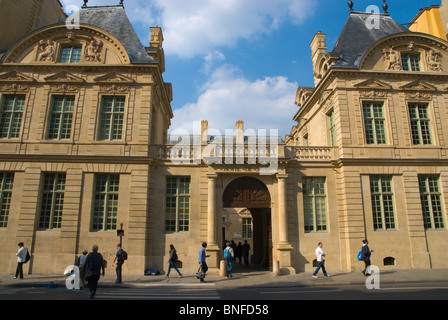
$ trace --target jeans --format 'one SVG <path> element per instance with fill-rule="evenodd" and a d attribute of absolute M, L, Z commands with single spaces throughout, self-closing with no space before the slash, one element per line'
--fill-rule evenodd
<path fill-rule="evenodd" d="M 233 260 L 231 259 L 227 259 L 225 260 L 226 262 L 227 269 L 228 273 L 229 278 L 230 277 L 232 276 Z"/>
<path fill-rule="evenodd" d="M 170 260 L 169 262 L 169 266 L 168 271 L 166 276 L 169 277 L 169 275 L 172 267 L 173 268 L 178 272 L 176 273 L 180 274 L 178 275 L 181 276 L 181 274 L 177 267 L 176 266 L 174 261 Z"/>
<path fill-rule="evenodd" d="M 23 262 L 18 262 L 16 270 L 15 277 L 20 277 L 18 278 L 23 279 Z"/>
<path fill-rule="evenodd" d="M 327 277 L 327 275 L 324 264 L 324 261 L 320 261 L 319 263 L 318 261 L 318 265 L 314 273 L 313 272 L 313 276 L 317 276 L 316 275 L 322 267 L 322 270 L 324 274 L 325 277 Z"/>
<path fill-rule="evenodd" d="M 121 283 L 122 281 L 122 266 L 124 262 L 123 260 L 117 260 L 116 273 L 117 276 L 116 283 Z"/>

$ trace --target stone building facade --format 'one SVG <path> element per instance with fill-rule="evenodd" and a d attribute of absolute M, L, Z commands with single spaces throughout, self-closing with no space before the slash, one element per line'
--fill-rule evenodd
<path fill-rule="evenodd" d="M 123 246 L 130 256 L 124 266 L 124 274 L 141 275 L 147 269 L 167 270 L 169 244 L 175 245 L 185 273 L 197 271 L 197 255 L 202 242 L 207 242 L 210 272 L 219 272 L 223 240 L 249 241 L 251 245 L 251 262 L 285 274 L 312 270 L 317 242 L 324 242 L 328 267 L 334 270 L 360 270 L 364 267 L 355 257 L 366 237 L 375 251 L 373 261 L 381 268 L 446 268 L 448 259 L 443 244 L 448 235 L 446 224 L 448 176 L 447 165 L 448 43 L 431 35 L 411 32 L 397 23 L 387 14 L 377 15 L 379 29 L 367 28 L 368 14 L 351 11 L 334 51 L 327 52 L 324 33 L 317 33 L 311 43 L 315 88 L 298 88 L 296 102 L 299 108 L 294 118 L 297 123 L 287 137 L 245 135 L 243 120 L 236 122 L 235 135 L 222 137 L 209 134 L 207 121 L 202 121 L 197 135 L 168 136 L 171 118 L 172 86 L 163 80 L 164 64 L 163 35 L 160 27 L 151 28 L 150 47 L 144 47 L 135 33 L 122 6 L 84 7 L 80 12 L 80 28 L 68 30 L 64 24 L 51 25 L 30 33 L 6 51 L 0 59 L 0 147 L 0 227 L 1 273 L 15 270 L 17 242 L 23 241 L 33 254 L 26 271 L 34 273 L 61 273 L 84 250 L 96 243 L 109 263 L 113 260 L 118 229 L 124 228 Z"/>

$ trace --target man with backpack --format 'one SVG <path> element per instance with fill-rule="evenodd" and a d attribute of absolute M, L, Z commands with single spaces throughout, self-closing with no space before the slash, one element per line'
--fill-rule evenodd
<path fill-rule="evenodd" d="M 119 243 L 117 243 L 117 249 L 116 253 L 112 266 L 114 266 L 115 262 L 117 262 L 116 271 L 117 278 L 115 282 L 117 284 L 123 283 L 122 282 L 122 266 L 125 260 L 127 260 L 127 253 L 121 248 L 121 244 Z"/>
<path fill-rule="evenodd" d="M 232 270 L 233 266 L 234 252 L 232 247 L 231 246 L 230 242 L 227 242 L 226 247 L 224 251 L 224 258 L 226 262 L 228 274 L 227 277 L 230 278 L 232 277 Z"/>
<path fill-rule="evenodd" d="M 24 246 L 23 242 L 19 242 L 21 243 L 18 243 L 19 249 L 17 253 L 16 254 L 18 257 L 18 261 L 15 276 L 12 278 L 22 280 L 23 278 L 23 264 L 28 262 L 30 258 L 30 256 L 27 248 L 25 247 Z"/>

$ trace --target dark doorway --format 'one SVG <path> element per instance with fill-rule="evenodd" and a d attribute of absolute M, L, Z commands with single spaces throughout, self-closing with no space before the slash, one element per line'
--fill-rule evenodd
<path fill-rule="evenodd" d="M 271 214 L 271 209 L 261 208 L 250 209 L 253 219 L 253 241 L 254 245 L 253 252 L 253 258 L 252 263 L 264 268 L 269 268 L 269 270 L 272 270 L 272 237 Z"/>
<path fill-rule="evenodd" d="M 272 269 L 272 237 L 271 214 L 271 198 L 268 190 L 265 184 L 256 178 L 248 177 L 244 177 L 236 179 L 229 184 L 224 191 L 223 196 L 223 208 L 246 208 L 251 212 L 253 227 L 253 246 L 250 253 L 251 257 L 251 265 L 254 267 L 259 267 Z"/>

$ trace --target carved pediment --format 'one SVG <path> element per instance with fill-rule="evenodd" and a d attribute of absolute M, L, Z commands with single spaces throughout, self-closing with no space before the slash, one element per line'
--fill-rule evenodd
<path fill-rule="evenodd" d="M 16 71 L 11 71 L 0 75 L 0 81 L 5 82 L 32 82 L 36 81 L 34 78 L 30 77 Z"/>
<path fill-rule="evenodd" d="M 99 77 L 98 77 L 94 79 L 95 82 L 111 84 L 131 84 L 135 82 L 135 80 L 123 75 L 116 72 L 112 72 Z"/>
<path fill-rule="evenodd" d="M 400 89 L 410 91 L 437 91 L 437 88 L 429 84 L 422 81 L 417 80 L 410 83 L 400 87 Z"/>
<path fill-rule="evenodd" d="M 369 89 L 388 90 L 393 89 L 391 88 L 393 87 L 388 84 L 374 79 L 370 79 L 354 85 L 356 88 L 361 89 Z"/>
<path fill-rule="evenodd" d="M 43 79 L 48 82 L 56 82 L 61 83 L 59 82 L 70 83 L 81 83 L 85 82 L 85 80 L 68 72 L 64 71 L 55 74 L 47 77 Z"/>

